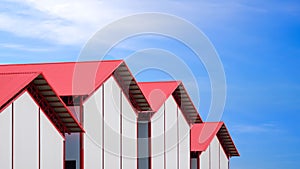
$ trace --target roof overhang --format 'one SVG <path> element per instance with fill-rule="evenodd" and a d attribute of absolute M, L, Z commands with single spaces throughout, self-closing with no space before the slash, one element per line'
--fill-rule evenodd
<path fill-rule="evenodd" d="M 1 84 L 2 83 L 10 84 L 10 88 L 6 90 L 7 95 L 4 96 L 2 93 L 1 97 L 7 98 L 5 102 L 1 103 L 1 109 L 10 104 L 14 100 L 19 97 L 26 89 L 46 115 L 52 122 L 55 126 L 61 133 L 65 133 L 80 132 L 84 131 L 80 124 L 69 110 L 44 77 L 41 73 L 31 72 L 18 72 L 16 73 L 1 73 L 0 75 L 5 76 L 9 76 L 9 78 L 5 77 L 6 81 L 1 80 Z"/>
<path fill-rule="evenodd" d="M 200 123 L 202 123 L 203 122 L 201 118 L 190 97 L 183 84 L 184 83 L 180 83 L 176 89 L 172 94 L 178 105 L 182 111 L 185 117 L 189 124 Z"/>
<path fill-rule="evenodd" d="M 202 122 L 200 115 L 194 105 L 188 94 L 181 81 L 161 81 L 157 82 L 139 82 L 138 84 L 146 98 L 151 107 L 154 112 L 157 112 L 160 108 L 171 95 L 172 95 L 177 104 L 181 110 L 185 118 L 189 124 L 200 123 Z"/>
<path fill-rule="evenodd" d="M 119 65 L 117 69 L 115 70 L 113 74 L 116 80 L 122 89 L 123 93 L 125 94 L 132 104 L 136 109 L 137 112 L 147 112 L 152 111 L 152 109 L 137 83 L 134 77 L 131 73 L 124 61 L 123 63 Z"/>
<path fill-rule="evenodd" d="M 215 136 L 217 136 L 217 137 L 225 152 L 228 157 L 239 156 L 238 150 L 237 149 L 224 123 L 222 122 L 207 122 L 203 123 L 195 124 L 191 127 L 191 151 L 199 151 L 201 152 L 206 150 L 209 146 Z"/>

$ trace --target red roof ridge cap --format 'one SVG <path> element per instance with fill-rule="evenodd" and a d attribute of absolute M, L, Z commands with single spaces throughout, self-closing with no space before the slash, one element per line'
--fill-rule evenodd
<path fill-rule="evenodd" d="M 12 64 L 8 63 L 4 64 L 0 64 L 0 66 L 17 66 L 32 65 L 41 65 L 56 64 L 69 64 L 84 63 L 91 63 L 106 62 L 124 62 L 124 60 L 120 59 L 118 60 L 102 60 L 96 61 L 98 60 L 92 61 L 76 61 L 60 62 L 61 61 L 57 62 L 49 62 L 33 63 L 14 63 Z"/>
<path fill-rule="evenodd" d="M 30 72 L 23 71 L 25 72 L 0 72 L 0 75 L 7 75 L 20 74 L 42 74 L 42 72 L 38 71 L 37 72 L 33 71 L 28 71 Z"/>

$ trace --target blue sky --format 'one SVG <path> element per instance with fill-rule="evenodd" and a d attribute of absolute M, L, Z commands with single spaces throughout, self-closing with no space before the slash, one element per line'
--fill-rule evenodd
<path fill-rule="evenodd" d="M 8 1 L 2 0 L 0 4 L 0 63 L 22 63 L 45 62 L 76 61 L 82 48 L 86 42 L 97 30 L 121 17 L 142 12 L 161 12 L 175 15 L 184 18 L 195 25 L 206 34 L 217 50 L 225 70 L 227 81 L 227 99 L 224 113 L 222 118 L 226 123 L 242 157 L 231 159 L 231 169 L 268 169 L 279 168 L 296 169 L 300 164 L 300 128 L 298 124 L 300 117 L 300 15 L 300 3 L 295 0 L 284 1 L 274 0 L 261 1 L 255 0 L 249 2 L 241 0 L 232 0 L 220 2 L 216 0 L 210 1 L 199 1 L 193 0 L 183 1 L 169 0 L 148 2 L 135 0 L 129 2 L 123 1 L 103 1 L 89 0 L 84 2 L 78 1 L 46 1 L 12 0 Z M 210 102 L 210 86 L 209 79 L 202 64 L 193 62 L 193 53 L 186 47 L 176 40 L 152 35 L 129 38 L 111 50 L 107 58 L 124 59 L 138 50 L 154 48 L 169 51 L 182 59 L 193 72 L 200 87 L 200 103 L 199 110 L 204 120 L 206 118 Z M 155 69 L 150 69 L 137 74 L 137 80 L 166 80 L 171 78 L 169 74 Z M 192 85 L 185 84 L 194 99 L 195 91 Z M 162 54 L 156 51 L 157 55 Z"/>

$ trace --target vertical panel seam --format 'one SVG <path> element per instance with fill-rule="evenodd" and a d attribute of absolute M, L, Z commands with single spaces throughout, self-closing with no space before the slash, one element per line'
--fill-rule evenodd
<path fill-rule="evenodd" d="M 120 89 L 120 169 L 122 169 L 122 167 L 123 159 L 122 161 L 123 156 L 123 152 L 122 147 L 123 149 L 122 145 L 123 137 L 122 139 L 123 135 L 123 131 L 122 128 L 123 128 L 122 124 L 123 126 L 122 121 L 123 121 L 122 114 L 123 113 L 122 109 L 123 111 L 122 106 L 122 92 Z"/>
<path fill-rule="evenodd" d="M 211 145 L 209 145 L 209 169 L 211 169 Z"/>
<path fill-rule="evenodd" d="M 221 162 L 220 157 L 220 144 L 218 145 L 219 151 L 219 169 L 221 169 L 221 165 L 220 160 Z"/>
<path fill-rule="evenodd" d="M 166 115 L 165 111 L 166 107 L 164 102 L 164 132 L 163 130 L 164 136 L 164 169 L 166 169 L 166 138 L 165 134 L 166 128 Z"/>
<path fill-rule="evenodd" d="M 12 102 L 12 146 L 11 144 L 12 148 L 11 146 L 12 152 L 12 169 L 14 169 L 14 102 Z"/>
<path fill-rule="evenodd" d="M 179 169 L 179 129 L 178 114 L 178 107 L 176 104 L 176 109 L 177 113 L 176 111 L 177 117 L 177 122 L 176 120 L 177 124 L 177 169 Z"/>
<path fill-rule="evenodd" d="M 39 157 L 38 161 L 38 165 L 39 169 L 41 168 L 41 153 L 40 155 L 41 151 L 41 145 L 40 147 L 41 139 L 41 126 L 40 119 L 41 121 L 40 112 L 40 107 L 38 110 L 38 140 L 39 138 L 38 143 L 38 151 L 39 155 L 38 159 Z"/>
<path fill-rule="evenodd" d="M 152 168 L 151 161 L 152 163 L 151 152 L 152 154 L 151 147 L 152 149 L 151 145 L 152 147 L 151 136 L 151 129 L 150 118 L 148 122 L 147 121 L 148 125 L 147 123 L 148 131 L 148 139 L 147 137 L 148 141 L 148 161 L 149 167 L 147 168 L 151 169 Z"/>
<path fill-rule="evenodd" d="M 104 93 L 105 89 L 104 90 L 104 85 L 103 83 L 102 92 L 102 169 L 104 169 L 104 133 L 105 135 L 104 128 L 104 105 L 105 107 L 104 102 L 104 95 L 105 97 Z"/>

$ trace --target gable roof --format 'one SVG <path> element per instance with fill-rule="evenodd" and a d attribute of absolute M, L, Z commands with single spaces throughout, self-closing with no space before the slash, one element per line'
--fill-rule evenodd
<path fill-rule="evenodd" d="M 11 99 L 18 93 L 23 89 L 40 74 L 36 73 L 22 73 L 6 74 L 0 73 L 0 96 L 0 110 L 2 110 L 8 101 Z"/>
<path fill-rule="evenodd" d="M 191 151 L 205 151 L 208 147 L 212 141 L 216 135 L 225 152 L 228 157 L 236 156 L 240 156 L 239 155 L 238 151 L 234 144 L 230 135 L 224 123 L 222 122 L 204 122 L 206 123 L 202 123 L 194 124 L 191 128 Z"/>
<path fill-rule="evenodd" d="M 169 97 L 171 95 L 173 96 L 176 102 L 182 111 L 188 123 L 198 123 L 202 122 L 202 120 L 198 112 L 183 85 L 182 82 L 178 81 L 162 81 L 158 82 L 138 82 L 138 84 L 146 98 L 151 107 L 154 112 L 158 111 L 159 109 L 163 104 Z"/>
<path fill-rule="evenodd" d="M 138 84 L 147 100 L 151 107 L 153 111 L 157 112 L 160 108 L 168 98 L 175 90 L 180 83 L 179 81 L 168 81 L 164 82 L 138 82 Z"/>
<path fill-rule="evenodd" d="M 57 96 L 55 92 L 52 88 L 48 83 L 42 74 L 34 72 L 27 72 L 25 73 L 19 72 L 17 73 L 0 73 L 0 84 L 1 88 L 0 89 L 0 111 L 1 111 L 12 102 L 17 98 L 26 90 L 27 90 L 32 97 L 53 123 L 60 132 L 63 133 L 79 132 L 83 131 L 81 126 L 59 97 Z"/>
<path fill-rule="evenodd" d="M 52 63 L 30 64 L 0 65 L 0 72 L 42 72 L 49 82 L 55 89 L 60 96 L 71 95 L 86 95 L 90 94 L 99 83 L 103 83 L 103 81 L 107 79 L 107 77 L 123 62 L 119 60 L 114 61 L 90 62 L 70 62 Z M 75 83 L 80 81 L 80 85 Z"/>
<path fill-rule="evenodd" d="M 124 61 L 120 60 L 109 60 L 107 61 L 100 61 L 78 62 L 45 63 L 37 64 L 24 64 L 4 65 L 0 65 L 0 72 L 42 72 L 48 80 L 50 85 L 54 87 L 57 92 L 59 96 L 77 96 L 79 95 L 86 96 L 90 95 L 104 83 L 109 77 L 113 75 L 126 95 L 138 111 L 145 111 L 152 110 L 138 87 L 135 79 L 132 75 Z"/>

